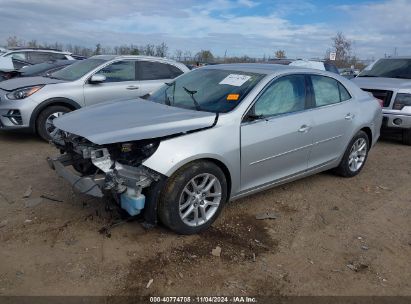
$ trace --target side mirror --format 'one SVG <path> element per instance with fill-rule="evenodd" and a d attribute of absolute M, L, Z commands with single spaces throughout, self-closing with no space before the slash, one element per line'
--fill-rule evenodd
<path fill-rule="evenodd" d="M 95 74 L 90 78 L 89 83 L 94 84 L 96 84 L 104 82 L 106 80 L 106 76 L 105 76 L 101 74 Z"/>

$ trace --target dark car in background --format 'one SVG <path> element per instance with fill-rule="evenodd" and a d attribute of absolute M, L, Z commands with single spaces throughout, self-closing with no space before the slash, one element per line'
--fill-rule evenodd
<path fill-rule="evenodd" d="M 50 61 L 38 64 L 32 65 L 23 66 L 21 69 L 17 69 L 12 71 L 4 72 L 0 72 L 0 81 L 20 77 L 46 76 L 48 74 L 52 73 L 61 69 L 77 61 L 75 60 L 58 60 L 54 61 Z"/>

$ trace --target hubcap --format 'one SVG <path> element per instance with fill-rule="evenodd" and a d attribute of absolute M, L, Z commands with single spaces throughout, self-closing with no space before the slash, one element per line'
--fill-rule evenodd
<path fill-rule="evenodd" d="M 208 173 L 204 173 L 196 176 L 189 181 L 184 188 L 180 196 L 179 205 L 179 211 L 180 217 L 185 224 L 189 226 L 199 226 L 204 224 L 211 219 L 217 210 L 221 202 L 222 189 L 220 181 L 213 175 Z"/>
<path fill-rule="evenodd" d="M 357 171 L 363 166 L 367 153 L 367 144 L 365 139 L 364 138 L 360 138 L 355 141 L 355 142 L 351 148 L 349 158 L 349 163 L 348 161 L 349 168 L 352 172 L 356 172 Z"/>
<path fill-rule="evenodd" d="M 45 125 L 45 128 L 48 134 L 52 137 L 56 134 L 58 130 L 54 125 L 53 123 L 54 119 L 59 117 L 66 113 L 62 112 L 56 112 L 54 113 L 53 113 L 47 117 Z"/>

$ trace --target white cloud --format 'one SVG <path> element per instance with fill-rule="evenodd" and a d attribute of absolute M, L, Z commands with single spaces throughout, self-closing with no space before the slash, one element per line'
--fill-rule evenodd
<path fill-rule="evenodd" d="M 265 15 L 245 14 L 246 10 L 265 5 L 262 1 L 244 0 L 212 0 L 207 2 L 198 0 L 152 0 L 148 1 L 74 0 L 64 2 L 52 0 L 0 0 L 0 19 L 3 25 L 0 29 L 0 42 L 12 34 L 28 40 L 35 39 L 42 41 L 81 44 L 92 46 L 99 42 L 104 45 L 160 43 L 164 41 L 173 49 L 188 49 L 195 52 L 201 49 L 210 49 L 221 56 L 227 50 L 229 55 L 242 55 L 259 56 L 271 54 L 277 49 L 285 49 L 290 57 L 322 57 L 330 44 L 330 39 L 338 29 L 355 41 L 356 54 L 362 57 L 379 56 L 396 46 L 400 52 L 411 48 L 411 23 L 409 19 L 411 12 L 411 0 L 396 0 L 349 6 L 341 6 L 337 8 L 345 17 L 343 21 L 336 20 L 329 24 L 309 21 L 310 13 L 318 12 L 318 8 L 310 2 L 299 0 L 277 1 Z M 293 15 L 304 15 L 307 22 L 292 23 L 287 17 Z"/>

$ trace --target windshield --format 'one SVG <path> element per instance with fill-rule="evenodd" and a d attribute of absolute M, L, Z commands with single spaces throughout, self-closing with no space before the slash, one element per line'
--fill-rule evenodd
<path fill-rule="evenodd" d="M 72 81 L 76 80 L 80 78 L 97 67 L 107 61 L 103 59 L 87 59 L 85 60 L 79 61 L 69 66 L 51 74 L 49 77 L 63 80 Z"/>
<path fill-rule="evenodd" d="M 261 74 L 247 72 L 213 69 L 199 69 L 190 72 L 179 77 L 174 81 L 166 84 L 152 94 L 148 99 L 156 102 L 178 107 L 217 113 L 225 113 L 234 109 L 252 89 L 265 75 Z"/>
<path fill-rule="evenodd" d="M 411 79 L 411 59 L 381 59 L 371 66 L 371 67 L 366 69 L 359 74 L 358 77 L 377 77 L 396 78 Z"/>
<path fill-rule="evenodd" d="M 34 75 L 48 70 L 58 65 L 54 64 L 56 63 L 48 62 L 43 62 L 45 63 L 36 64 L 32 66 L 26 66 L 20 69 L 21 74 L 25 75 L 26 76 Z"/>

